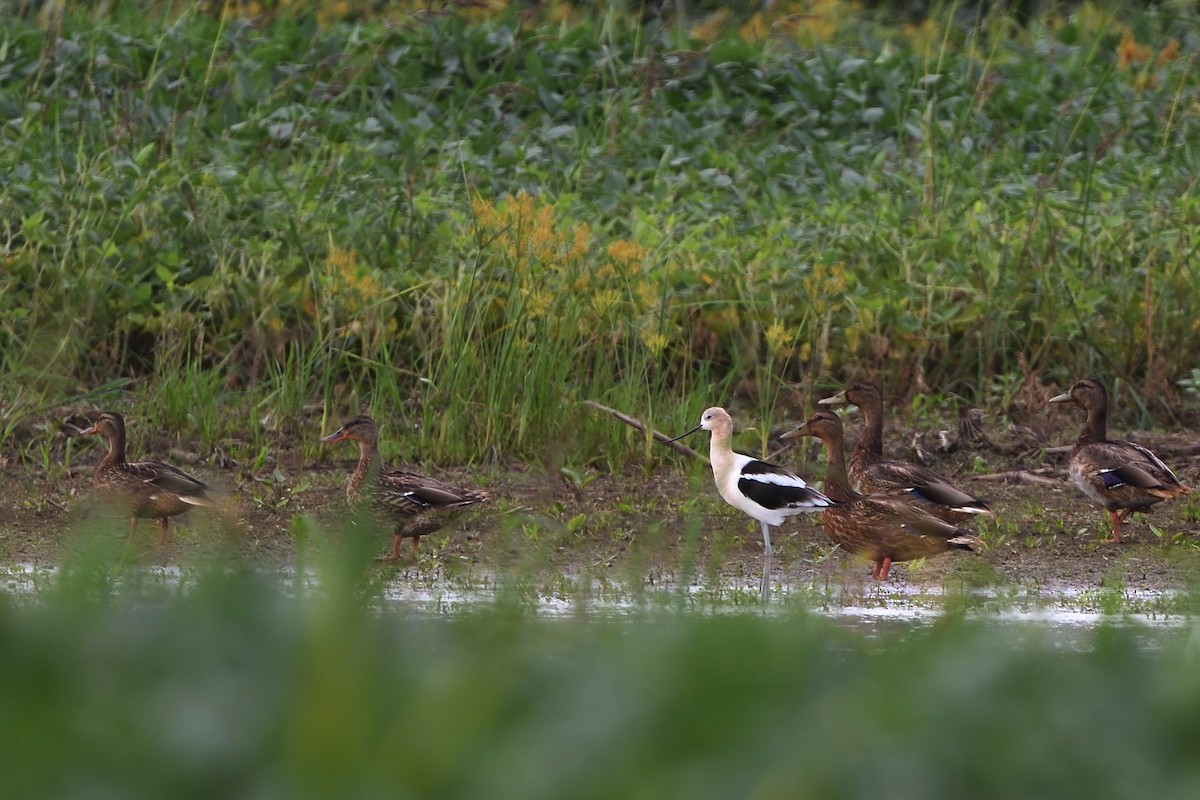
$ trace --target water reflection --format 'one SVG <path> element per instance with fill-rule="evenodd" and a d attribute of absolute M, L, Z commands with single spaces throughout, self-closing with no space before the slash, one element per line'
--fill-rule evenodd
<path fill-rule="evenodd" d="M 635 619 L 653 614 L 678 613 L 709 615 L 748 614 L 784 618 L 790 615 L 811 613 L 828 619 L 841 629 L 873 642 L 896 642 L 927 630 L 951 616 L 1000 629 L 1025 630 L 1057 647 L 1083 650 L 1093 645 L 1096 631 L 1116 626 L 1133 631 L 1143 647 L 1153 651 L 1185 639 L 1200 642 L 1200 620 L 1179 610 L 1183 605 L 1175 593 L 1125 590 L 1104 592 L 1070 587 L 1035 593 L 1025 589 L 954 591 L 900 584 L 855 590 L 777 585 L 770 604 L 759 604 L 757 587 L 731 582 L 722 586 L 662 584 L 630 590 L 568 576 L 542 583 L 481 571 L 448 579 L 438 575 L 399 572 L 378 589 L 382 607 L 422 615 L 439 616 L 487 612 L 499 608 L 545 619 Z M 53 586 L 59 572 L 56 566 L 13 564 L 0 570 L 0 590 L 14 596 L 32 597 Z M 174 593 L 189 585 L 189 572 L 174 565 L 130 568 L 123 580 L 145 589 L 160 588 Z M 320 593 L 322 584 L 316 571 L 270 570 L 287 591 Z"/>

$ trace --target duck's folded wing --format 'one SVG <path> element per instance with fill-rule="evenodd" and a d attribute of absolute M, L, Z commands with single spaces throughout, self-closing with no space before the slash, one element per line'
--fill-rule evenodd
<path fill-rule="evenodd" d="M 1113 469 L 1103 469 L 1098 472 L 1107 489 L 1113 489 L 1126 485 L 1146 489 L 1163 488 L 1163 481 L 1148 472 L 1135 464 L 1126 464 Z"/>
<path fill-rule="evenodd" d="M 203 482 L 175 467 L 165 463 L 156 461 L 128 463 L 128 470 L 145 484 L 159 490 L 164 490 L 178 495 L 182 498 L 205 498 L 209 487 Z"/>
<path fill-rule="evenodd" d="M 953 509 L 969 513 L 986 514 L 991 510 L 986 503 L 960 490 L 948 483 L 931 483 L 914 487 L 909 488 L 909 493 L 918 498 Z"/>
<path fill-rule="evenodd" d="M 423 475 L 405 472 L 390 472 L 379 477 L 380 491 L 397 502 L 402 502 L 425 508 L 449 507 L 469 504 L 480 501 L 482 497 L 479 493 L 455 488 Z"/>
<path fill-rule="evenodd" d="M 1109 490 L 1124 485 L 1145 489 L 1170 488 L 1179 486 L 1179 481 L 1173 471 L 1150 450 L 1133 442 L 1123 441 L 1110 441 L 1096 448 L 1094 460 L 1096 471 Z"/>
<path fill-rule="evenodd" d="M 898 497 L 879 495 L 873 495 L 862 498 L 861 505 L 864 524 L 883 530 L 902 530 L 910 534 L 950 540 L 966 533 L 957 527 Z"/>
<path fill-rule="evenodd" d="M 1140 453 L 1145 461 L 1150 465 L 1153 472 L 1158 474 L 1160 479 L 1170 483 L 1173 485 L 1179 484 L 1179 480 L 1173 471 L 1158 457 L 1148 449 L 1135 443 L 1128 443 Z"/>
<path fill-rule="evenodd" d="M 882 462 L 871 469 L 882 479 L 904 487 L 904 490 L 915 498 L 965 512 L 983 514 L 989 513 L 990 509 L 985 502 L 961 490 L 940 474 L 925 467 L 898 462 Z"/>

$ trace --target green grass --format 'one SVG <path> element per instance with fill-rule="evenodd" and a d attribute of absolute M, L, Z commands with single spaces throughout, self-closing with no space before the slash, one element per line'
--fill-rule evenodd
<path fill-rule="evenodd" d="M 161 409 L 205 446 L 225 435 L 220 417 L 182 413 L 194 400 L 223 404 L 218 388 L 235 388 L 255 415 L 292 418 L 310 402 L 331 418 L 367 409 L 391 421 L 405 448 L 444 462 L 502 457 L 614 468 L 653 451 L 645 439 L 577 407 L 584 397 L 633 411 L 666 429 L 680 429 L 703 406 L 745 395 L 754 417 L 771 418 L 782 389 L 834 383 L 853 373 L 873 372 L 893 395 L 924 385 L 978 402 L 1027 374 L 1062 382 L 1093 371 L 1174 403 L 1173 383 L 1190 386 L 1199 299 L 1188 267 L 1196 252 L 1197 97 L 1195 16 L 1167 8 L 1118 16 L 1090 6 L 1013 29 L 1000 16 L 969 30 L 937 17 L 907 31 L 830 12 L 831 28 L 755 40 L 718 27 L 632 27 L 619 15 L 521 27 L 511 15 L 474 23 L 453 15 L 329 25 L 282 14 L 262 25 L 185 13 L 166 21 L 119 3 L 111 15 L 68 16 L 48 32 L 13 17 L 0 34 L 0 289 L 1 434 L 24 414 L 120 377 L 140 380 L 137 395 L 104 402 Z"/>
<path fill-rule="evenodd" d="M 1062 643 L 1056 631 L 972 621 L 951 613 L 932 626 L 884 630 L 884 641 L 853 635 L 794 607 L 776 616 L 725 612 L 710 616 L 659 610 L 552 620 L 532 614 L 519 585 L 498 587 L 495 602 L 447 616 L 419 612 L 384 600 L 367 551 L 338 554 L 305 551 L 318 580 L 287 585 L 230 561 L 186 569 L 182 585 L 120 566 L 96 547 L 86 548 L 28 596 L 7 596 L 0 603 L 0 704 L 6 723 L 0 731 L 0 786 L 6 796 L 237 797 L 660 797 L 682 791 L 691 797 L 876 797 L 883 787 L 897 797 L 1126 796 L 1133 786 L 1156 797 L 1193 795 L 1200 785 L 1194 751 L 1200 695 L 1189 626 L 1159 635 L 1149 649 L 1143 631 L 1116 622 Z"/>

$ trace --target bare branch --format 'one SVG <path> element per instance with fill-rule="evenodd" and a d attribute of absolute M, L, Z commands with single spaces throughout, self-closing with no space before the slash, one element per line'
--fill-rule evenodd
<path fill-rule="evenodd" d="M 1062 488 L 1065 482 L 1065 475 L 1063 471 L 1056 470 L 1048 474 L 1026 470 L 1016 470 L 989 474 L 970 476 L 969 480 L 992 482 L 1024 483 Z"/>
<path fill-rule="evenodd" d="M 628 425 L 642 432 L 648 432 L 648 426 L 641 421 L 622 412 L 591 400 L 582 400 L 583 404 L 611 415 Z M 649 431 L 655 440 L 664 444 L 683 455 L 698 459 L 708 463 L 707 457 L 678 442 L 670 441 L 671 437 L 657 431 Z"/>

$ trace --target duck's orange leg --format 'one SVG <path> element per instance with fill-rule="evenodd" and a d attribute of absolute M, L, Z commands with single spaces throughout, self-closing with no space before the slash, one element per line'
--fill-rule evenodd
<path fill-rule="evenodd" d="M 892 561 L 890 557 L 885 556 L 874 564 L 871 576 L 874 580 L 887 581 Z"/>
<path fill-rule="evenodd" d="M 160 532 L 160 541 L 159 543 L 160 547 L 165 547 L 168 541 L 168 532 L 169 522 L 167 517 L 162 517 L 160 520 L 161 531 Z"/>
<path fill-rule="evenodd" d="M 1127 516 L 1129 512 L 1127 512 L 1123 515 L 1115 511 L 1109 511 L 1110 515 L 1112 527 L 1112 537 L 1104 542 L 1109 543 L 1115 543 L 1117 544 L 1124 543 L 1120 532 L 1120 522 Z"/>
<path fill-rule="evenodd" d="M 393 537 L 393 547 L 390 555 L 375 559 L 381 562 L 394 562 L 400 560 L 401 555 L 401 543 L 404 535 L 400 533 L 396 533 Z M 412 551 L 415 555 L 420 541 L 420 537 L 410 537 L 412 540 Z"/>
<path fill-rule="evenodd" d="M 393 547 L 390 555 L 378 557 L 375 560 L 379 562 L 394 562 L 398 561 L 400 557 L 401 535 L 397 532 L 393 537 Z"/>

